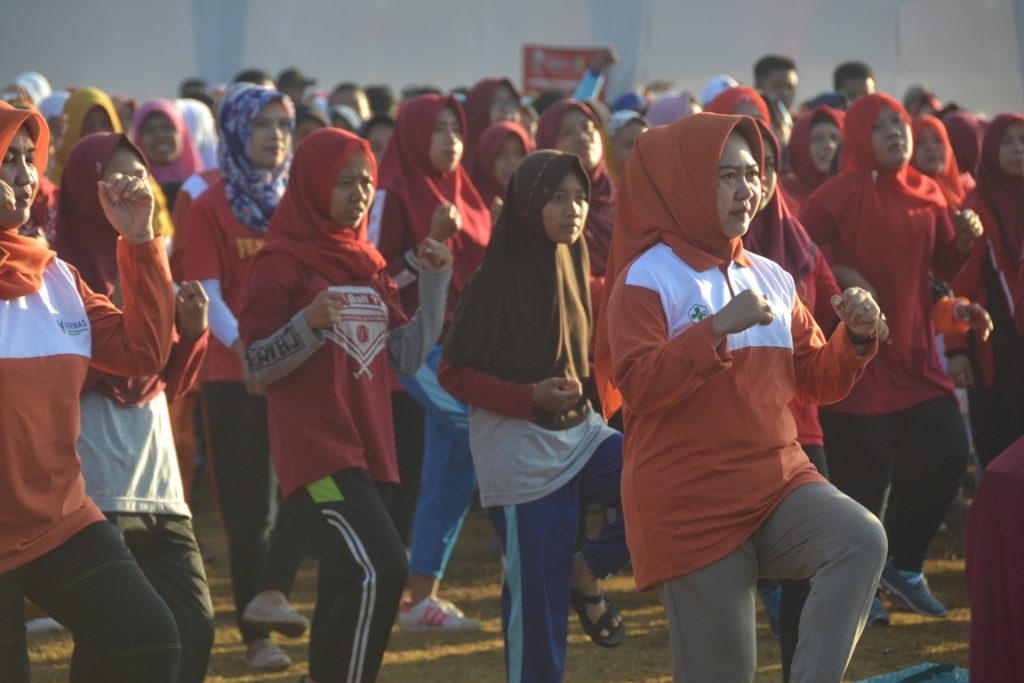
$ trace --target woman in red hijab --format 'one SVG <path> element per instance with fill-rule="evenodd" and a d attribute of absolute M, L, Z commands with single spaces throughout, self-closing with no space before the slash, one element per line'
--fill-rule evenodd
<path fill-rule="evenodd" d="M 455 98 L 429 94 L 415 97 L 403 103 L 382 164 L 380 186 L 370 219 L 369 239 L 377 243 L 400 290 L 404 310 L 411 316 L 419 301 L 416 284 L 420 269 L 416 253 L 426 238 L 446 243 L 453 255 L 452 275 L 445 318 L 447 326 L 451 322 L 459 296 L 480 263 L 491 234 L 491 215 L 462 164 L 463 136 L 468 126 L 461 106 Z M 442 347 L 434 346 L 422 368 L 413 376 L 399 378 L 406 391 L 426 409 L 421 489 L 415 515 L 410 562 L 410 602 L 402 607 L 400 626 L 415 630 L 477 630 L 480 622 L 466 617 L 451 602 L 437 598 L 437 590 L 477 486 L 470 454 L 466 405 L 449 395 L 436 381 Z"/>
<path fill-rule="evenodd" d="M 788 150 L 788 173 L 782 181 L 782 187 L 792 211 L 797 215 L 808 197 L 830 177 L 833 159 L 841 144 L 844 120 L 844 113 L 825 105 L 821 105 L 800 116 L 795 123 Z"/>
<path fill-rule="evenodd" d="M 604 290 L 606 328 L 598 330 L 596 374 L 606 415 L 622 404 L 625 419 L 622 497 L 627 539 L 638 589 L 656 589 L 667 613 L 676 681 L 750 681 L 756 671 L 754 589 L 758 578 L 815 578 L 801 618 L 802 627 L 793 663 L 793 680 L 840 680 L 863 626 L 884 558 L 885 540 L 880 523 L 823 479 L 800 448 L 789 404 L 795 398 L 811 403 L 838 401 L 848 392 L 875 351 L 878 309 L 868 293 L 854 288 L 829 300 L 842 322 L 827 342 L 782 266 L 744 250 L 741 240 L 761 199 L 762 138 L 752 118 L 703 113 L 645 132 L 625 166 L 608 273 L 614 284 Z"/>
<path fill-rule="evenodd" d="M 470 175 L 484 202 L 490 208 L 495 219 L 500 211 L 501 203 L 495 204 L 495 199 L 503 202 L 509 182 L 519 162 L 535 148 L 524 127 L 509 121 L 500 121 L 489 126 L 479 138 L 476 157 L 470 169 Z"/>
<path fill-rule="evenodd" d="M 994 325 L 991 337 L 986 340 L 984 334 L 971 333 L 970 337 L 947 335 L 947 353 L 951 354 L 949 368 L 951 375 L 958 384 L 967 387 L 972 421 L 972 432 L 981 462 L 985 466 L 1024 432 L 1024 337 L 1014 328 L 1015 302 L 1024 238 L 1024 114 L 1013 113 L 996 116 L 984 136 L 977 187 L 965 204 L 978 213 L 984 228 L 984 237 L 975 244 L 964 266 L 951 282 L 955 292 L 981 304 L 990 312 Z"/>
<path fill-rule="evenodd" d="M 766 123 L 771 123 L 770 113 L 767 104 L 757 91 L 747 86 L 733 86 L 720 93 L 707 104 L 704 111 L 722 114 L 743 115 L 762 120 Z"/>
<path fill-rule="evenodd" d="M 286 190 L 268 228 L 266 244 L 253 263 L 240 317 L 248 370 L 266 389 L 271 446 L 278 481 L 290 507 L 301 517 L 320 564 L 320 578 L 310 640 L 308 681 L 375 681 L 399 605 L 408 570 L 404 547 L 388 512 L 398 475 L 390 408 L 389 370 L 413 374 L 441 332 L 451 257 L 445 246 L 428 238 L 419 247 L 421 310 L 409 320 L 403 312 L 395 285 L 386 272 L 386 260 L 367 239 L 366 223 L 376 180 L 376 163 L 367 141 L 339 129 L 322 129 L 308 135 L 296 152 Z"/>
<path fill-rule="evenodd" d="M 881 578 L 884 585 L 920 614 L 943 617 L 947 609 L 932 595 L 922 572 L 928 549 L 958 489 L 967 461 L 967 438 L 949 379 L 939 363 L 931 318 L 932 304 L 930 273 L 947 280 L 958 270 L 978 233 L 978 226 L 968 221 L 953 223 L 940 186 L 908 164 L 913 153 L 909 117 L 899 102 L 884 93 L 859 97 L 846 114 L 840 174 L 824 183 L 804 204 L 799 218 L 818 246 L 831 249 L 834 273 L 841 286 L 857 285 L 876 293 L 891 334 L 865 375 L 845 400 L 820 412 L 832 483 L 876 514 L 880 515 L 886 491 L 893 485 L 886 519 L 891 557 Z"/>
<path fill-rule="evenodd" d="M 592 288 L 596 287 L 595 296 L 599 294 L 605 275 L 615 216 L 616 187 L 609 173 L 604 159 L 603 142 L 600 134 L 601 124 L 596 114 L 588 105 L 573 99 L 564 99 L 547 108 L 540 118 L 536 137 L 538 149 L 552 149 L 575 154 L 579 157 L 590 179 L 591 188 L 589 211 L 584 233 L 588 248 L 591 266 L 591 275 L 597 282 L 592 281 Z"/>
<path fill-rule="evenodd" d="M 24 600 L 26 596 L 71 630 L 77 642 L 88 650 L 96 680 L 177 682 L 180 640 L 172 614 L 146 578 L 118 534 L 86 492 L 75 444 L 80 430 L 79 393 L 90 367 L 127 376 L 158 372 L 170 353 L 174 312 L 174 298 L 162 237 L 153 234 L 153 197 L 146 181 L 117 172 L 92 186 L 107 219 L 120 236 L 115 247 L 125 306 L 120 310 L 86 284 L 76 270 L 34 239 L 18 235 L 18 228 L 27 221 L 39 181 L 46 168 L 49 132 L 41 115 L 0 104 L 0 445 L 0 475 L 5 491 L 0 500 L 0 681 L 26 683 L 30 680 L 24 625 Z"/>

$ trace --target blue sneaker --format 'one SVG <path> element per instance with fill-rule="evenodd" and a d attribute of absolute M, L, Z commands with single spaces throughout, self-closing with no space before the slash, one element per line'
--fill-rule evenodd
<path fill-rule="evenodd" d="M 768 617 L 771 634 L 777 640 L 780 636 L 780 618 L 781 596 L 781 587 L 777 582 L 773 582 L 774 586 L 759 589 L 759 593 L 765 608 L 766 613 Z"/>
<path fill-rule="evenodd" d="M 882 605 L 879 596 L 877 594 L 873 597 L 867 620 L 869 624 L 888 626 L 890 622 L 890 614 Z"/>
<path fill-rule="evenodd" d="M 914 573 L 898 570 L 890 559 L 884 567 L 881 578 L 882 585 L 890 592 L 898 597 L 913 611 L 925 616 L 942 617 L 947 616 L 947 608 L 931 593 L 926 579 L 922 573 Z"/>

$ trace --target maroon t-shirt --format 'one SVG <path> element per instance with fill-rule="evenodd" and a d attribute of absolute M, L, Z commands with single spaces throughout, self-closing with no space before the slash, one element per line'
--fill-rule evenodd
<path fill-rule="evenodd" d="M 365 468 L 374 482 L 399 482 L 393 430 L 386 345 L 390 329 L 407 323 L 394 283 L 383 271 L 370 280 L 346 283 L 341 290 L 347 298 L 342 320 L 324 333 L 327 341 L 289 375 L 266 386 L 270 442 L 279 483 L 285 495 L 333 473 L 350 468 Z M 336 285 L 284 253 L 262 256 L 249 273 L 249 285 L 239 318 L 241 337 L 247 346 L 274 334 L 327 287 Z"/>

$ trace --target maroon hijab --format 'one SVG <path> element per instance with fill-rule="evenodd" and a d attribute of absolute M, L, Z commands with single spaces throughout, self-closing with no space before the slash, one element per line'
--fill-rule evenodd
<path fill-rule="evenodd" d="M 490 112 L 490 104 L 496 89 L 500 86 L 506 86 L 520 100 L 520 94 L 509 78 L 486 78 L 475 84 L 468 93 L 464 106 L 467 126 L 464 130 L 464 144 L 463 165 L 468 169 L 473 167 L 479 141 L 484 131 L 491 125 Z"/>
<path fill-rule="evenodd" d="M 754 217 L 743 239 L 744 248 L 774 261 L 781 266 L 799 283 L 809 274 L 813 266 L 817 248 L 799 221 L 790 213 L 779 183 L 768 205 Z M 781 175 L 781 153 L 778 141 L 768 125 L 763 121 L 755 120 L 766 144 L 773 148 L 775 159 L 774 165 L 777 176 Z"/>
<path fill-rule="evenodd" d="M 617 197 L 617 189 L 608 171 L 603 155 L 597 166 L 589 172 L 591 187 L 588 216 L 584 232 L 589 252 L 592 276 L 601 277 L 605 275 L 615 216 L 615 205 Z M 537 141 L 537 149 L 556 149 L 559 128 L 565 114 L 571 109 L 576 109 L 592 120 L 596 130 L 600 130 L 601 124 L 596 114 L 584 103 L 574 99 L 564 99 L 548 107 L 539 119 L 536 137 Z"/>
<path fill-rule="evenodd" d="M 114 295 L 119 275 L 116 258 L 118 234 L 105 215 L 98 197 L 97 183 L 102 180 L 115 151 L 122 146 L 133 151 L 144 165 L 144 156 L 126 135 L 118 133 L 97 133 L 85 137 L 75 144 L 68 155 L 61 177 L 57 223 L 57 249 L 60 257 L 76 267 L 89 288 L 108 297 Z M 96 390 L 124 406 L 140 405 L 153 399 L 165 388 L 159 373 L 143 377 L 130 378 L 108 374 L 95 369 L 90 369 L 81 393 Z"/>
<path fill-rule="evenodd" d="M 119 133 L 96 133 L 81 139 L 70 151 L 61 176 L 60 185 L 55 246 L 60 257 L 75 266 L 90 289 L 109 297 L 113 295 L 118 276 L 116 257 L 116 246 L 119 235 L 107 218 L 98 199 L 97 183 L 102 180 L 115 151 L 122 146 L 133 151 L 145 165 L 143 153 L 126 135 Z"/>
<path fill-rule="evenodd" d="M 1009 175 L 1002 170 L 999 163 L 999 148 L 1008 129 L 1015 124 L 1024 125 L 1024 113 L 1003 113 L 994 118 L 989 125 L 984 135 L 978 173 L 977 198 L 991 209 L 996 219 L 1002 240 L 1011 259 L 1021 260 L 1024 245 L 1024 178 Z"/>
<path fill-rule="evenodd" d="M 978 170 L 978 165 L 981 153 L 983 126 L 977 116 L 967 111 L 958 111 L 944 117 L 942 121 L 946 129 L 960 172 L 976 175 Z"/>
<path fill-rule="evenodd" d="M 494 165 L 501 146 L 511 137 L 519 138 L 527 155 L 535 149 L 527 132 L 521 125 L 506 121 L 500 121 L 487 127 L 479 139 L 473 165 L 469 167 L 472 179 L 485 204 L 490 207 L 497 196 L 504 199 L 507 188 L 500 184 L 494 173 Z"/>

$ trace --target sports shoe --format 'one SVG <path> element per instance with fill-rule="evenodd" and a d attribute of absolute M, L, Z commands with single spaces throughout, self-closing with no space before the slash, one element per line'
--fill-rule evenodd
<path fill-rule="evenodd" d="M 268 638 L 249 643 L 245 660 L 247 666 L 257 671 L 281 671 L 291 667 L 293 662 L 287 653 Z"/>
<path fill-rule="evenodd" d="M 781 586 L 776 582 L 772 582 L 772 586 L 759 589 L 759 593 L 765 608 L 769 623 L 771 635 L 777 640 L 780 636 Z"/>
<path fill-rule="evenodd" d="M 242 622 L 246 625 L 262 631 L 276 631 L 293 638 L 302 636 L 310 626 L 307 618 L 293 609 L 284 594 L 275 590 L 268 590 L 257 594 L 246 607 L 242 615 Z"/>
<path fill-rule="evenodd" d="M 48 617 L 31 619 L 24 624 L 27 634 L 47 633 L 65 630 L 64 626 L 52 618 Z"/>
<path fill-rule="evenodd" d="M 465 617 L 464 613 L 448 600 L 428 596 L 415 605 L 411 605 L 408 601 L 404 601 L 400 609 L 399 618 L 399 625 L 402 630 L 414 632 L 433 631 L 480 631 L 480 620 Z"/>
<path fill-rule="evenodd" d="M 868 624 L 872 624 L 888 626 L 890 622 L 890 614 L 882 605 L 880 598 L 876 592 L 872 600 L 867 619 Z"/>
<path fill-rule="evenodd" d="M 926 579 L 922 573 L 917 574 L 898 570 L 890 559 L 884 567 L 881 578 L 881 583 L 886 589 L 899 598 L 913 611 L 926 616 L 943 617 L 947 615 L 947 608 L 931 593 Z"/>

